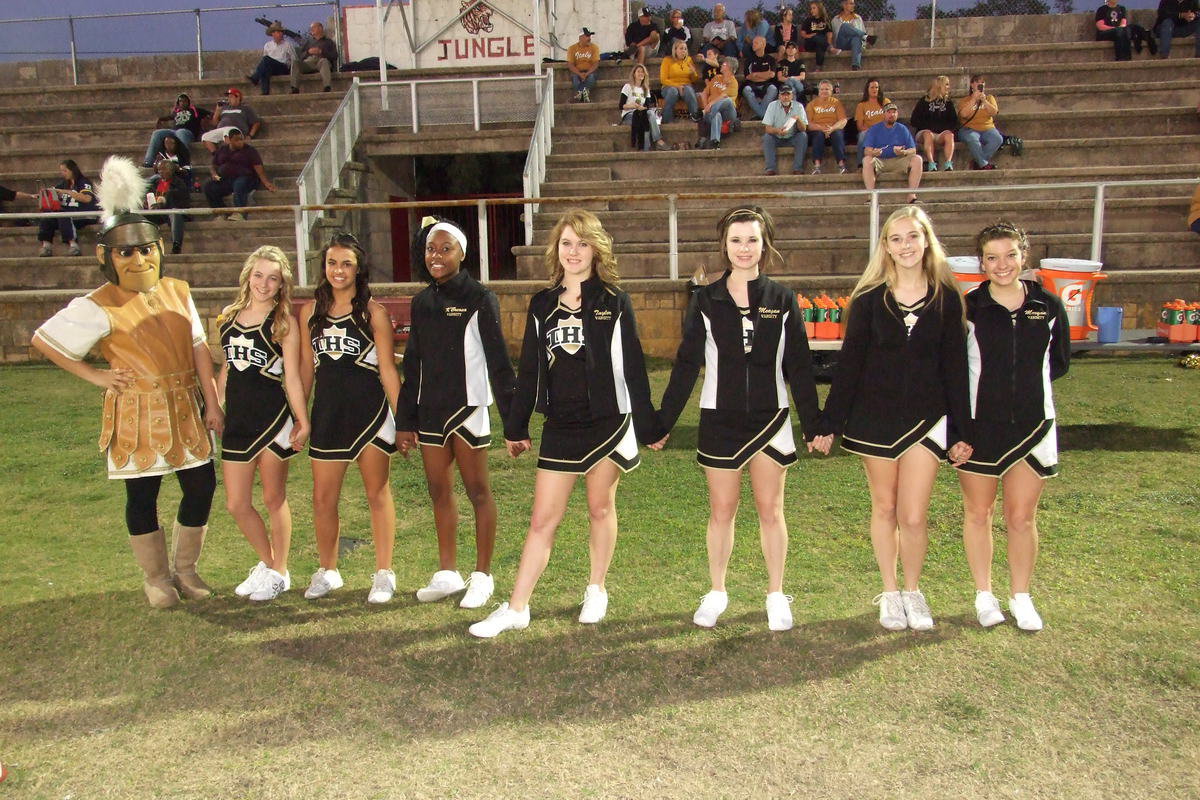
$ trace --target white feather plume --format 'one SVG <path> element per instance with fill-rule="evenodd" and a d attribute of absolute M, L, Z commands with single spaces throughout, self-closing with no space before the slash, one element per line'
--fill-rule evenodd
<path fill-rule="evenodd" d="M 99 186 L 96 193 L 98 202 L 106 217 L 115 215 L 140 208 L 145 194 L 146 182 L 133 161 L 126 157 L 113 155 L 108 158 L 101 169 Z"/>

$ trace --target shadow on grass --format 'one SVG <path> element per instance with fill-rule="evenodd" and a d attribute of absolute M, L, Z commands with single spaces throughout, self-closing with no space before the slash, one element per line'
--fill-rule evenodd
<path fill-rule="evenodd" d="M 845 619 L 803 620 L 789 633 L 768 632 L 762 612 L 726 615 L 715 630 L 697 629 L 686 614 L 611 618 L 594 627 L 575 623 L 575 605 L 539 607 L 530 628 L 484 642 L 469 637 L 465 628 L 482 614 L 434 623 L 415 608 L 370 608 L 355 595 L 316 604 L 298 600 L 253 609 L 234 597 L 186 605 L 184 612 L 147 613 L 138 592 L 64 598 L 0 610 L 0 627 L 20 637 L 20 619 L 71 620 L 25 650 L 19 669 L 6 671 L 21 700 L 44 708 L 0 719 L 0 737 L 70 739 L 115 726 L 144 725 L 198 707 L 225 720 L 211 736 L 233 742 L 243 724 L 257 745 L 295 743 L 303 725 L 265 726 L 245 714 L 250 685 L 272 694 L 272 707 L 298 724 L 313 713 L 311 694 L 289 687 L 329 685 L 329 702 L 346 703 L 339 717 L 395 736 L 442 738 L 504 722 L 567 723 L 630 718 L 652 709 L 758 693 L 846 675 L 871 662 L 955 639 L 963 630 L 952 623 L 928 634 L 882 632 L 872 613 Z M 297 630 L 297 624 L 330 620 L 348 630 L 331 633 Z M 387 614 L 396 627 L 368 628 L 350 618 Z M 290 625 L 289 635 L 267 640 L 236 635 Z M 151 659 L 131 673 L 128 658 Z M 197 617 L 190 626 L 181 614 Z"/>
<path fill-rule="evenodd" d="M 1062 450 L 1097 450 L 1117 452 L 1143 452 L 1166 451 L 1195 452 L 1200 445 L 1200 440 L 1189 428 L 1161 428 L 1124 424 L 1087 424 L 1083 425 L 1066 425 L 1058 427 L 1059 445 Z"/>

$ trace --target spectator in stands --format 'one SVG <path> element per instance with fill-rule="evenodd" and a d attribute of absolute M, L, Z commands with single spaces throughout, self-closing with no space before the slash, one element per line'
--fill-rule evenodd
<path fill-rule="evenodd" d="M 773 27 L 776 61 L 782 60 L 785 56 L 785 48 L 788 43 L 800 44 L 799 28 L 794 21 L 794 10 L 789 7 L 783 7 L 779 13 L 780 22 Z"/>
<path fill-rule="evenodd" d="M 261 120 L 250 106 L 243 103 L 243 96 L 241 90 L 232 87 L 226 91 L 226 99 L 218 102 L 214 122 L 214 128 L 201 136 L 202 145 L 212 154 L 225 142 L 229 133 L 235 129 L 240 131 L 248 142 L 258 135 L 261 125 Z"/>
<path fill-rule="evenodd" d="M 583 26 L 577 42 L 567 48 L 566 61 L 575 95 L 572 99 L 576 102 L 591 102 L 590 91 L 595 88 L 600 57 L 599 47 L 591 41 L 595 33 L 588 28 Z"/>
<path fill-rule="evenodd" d="M 943 170 L 952 171 L 955 146 L 955 135 L 959 125 L 958 115 L 950 95 L 950 79 L 943 74 L 934 79 L 925 95 L 916 101 L 910 120 L 918 147 L 924 154 L 925 170 L 937 172 L 936 146 L 941 145 L 944 155 Z"/>
<path fill-rule="evenodd" d="M 680 97 L 684 100 L 689 117 L 694 120 L 699 120 L 699 110 L 697 96 L 692 84 L 700 80 L 700 74 L 695 64 L 687 52 L 687 44 L 681 40 L 675 38 L 671 55 L 663 59 L 660 66 L 660 78 L 663 103 L 663 113 L 662 122 L 666 124 L 674 121 L 675 106 Z"/>
<path fill-rule="evenodd" d="M 153 209 L 179 209 L 190 208 L 191 202 L 190 188 L 187 181 L 180 175 L 177 163 L 165 159 L 155 166 L 159 178 L 151 180 L 154 197 Z M 172 255 L 181 253 L 187 215 L 175 214 L 168 217 L 148 217 L 155 222 L 162 223 L 166 222 L 170 225 L 172 236 Z"/>
<path fill-rule="evenodd" d="M 253 72 L 246 77 L 252 84 L 259 87 L 262 95 L 270 95 L 270 77 L 290 74 L 292 64 L 296 57 L 295 49 L 292 44 L 285 42 L 285 29 L 280 21 L 276 21 L 265 30 L 271 38 L 264 44 L 262 57 Z"/>
<path fill-rule="evenodd" d="M 852 50 L 851 70 L 861 70 L 862 53 L 864 45 L 874 45 L 878 37 L 867 33 L 864 19 L 855 12 L 855 0 L 842 0 L 842 11 L 832 19 L 831 23 L 834 39 L 834 43 L 839 52 L 843 50 Z"/>
<path fill-rule="evenodd" d="M 867 189 L 875 189 L 877 176 L 883 173 L 898 172 L 906 173 L 909 188 L 915 190 L 919 185 L 922 174 L 922 158 L 916 152 L 915 140 L 907 127 L 898 121 L 899 112 L 896 104 L 889 101 L 884 103 L 884 117 L 880 123 L 871 126 L 863 140 L 863 182 Z M 909 194 L 906 201 L 910 204 L 916 202 L 917 196 L 914 192 Z"/>
<path fill-rule="evenodd" d="M 1126 9 L 1115 0 L 1106 0 L 1106 3 L 1098 8 L 1095 15 L 1095 26 L 1097 30 L 1095 37 L 1097 41 L 1114 41 L 1115 61 L 1132 61 L 1132 49 L 1129 24 Z"/>
<path fill-rule="evenodd" d="M 1194 55 L 1200 58 L 1200 30 L 1198 30 L 1197 17 L 1198 9 L 1196 0 L 1160 0 L 1157 10 L 1156 20 L 1153 27 L 1153 34 L 1158 37 L 1158 47 L 1159 57 L 1164 59 L 1169 57 L 1173 38 L 1180 38 L 1196 34 Z"/>
<path fill-rule="evenodd" d="M 52 188 L 60 200 L 62 213 L 98 210 L 93 188 L 89 179 L 83 175 L 76 162 L 71 159 L 66 159 L 59 163 L 59 172 L 62 180 Z M 60 234 L 61 240 L 68 245 L 68 255 L 77 256 L 81 254 L 77 239 L 77 229 L 95 223 L 94 219 L 75 219 L 65 216 L 57 219 L 44 217 L 39 223 L 38 238 L 40 245 L 39 256 L 47 257 L 53 255 L 52 246 L 53 236 L 56 229 Z"/>
<path fill-rule="evenodd" d="M 170 161 L 176 164 L 179 170 L 185 178 L 190 175 L 191 169 L 190 151 L 171 133 L 163 139 L 162 148 L 152 159 L 153 167 L 157 169 L 158 164 L 164 161 Z"/>
<path fill-rule="evenodd" d="M 857 105 L 855 110 L 856 140 L 859 168 L 863 165 L 862 151 L 863 141 L 867 131 L 876 124 L 882 122 L 884 114 L 884 106 L 890 101 L 884 95 L 881 89 L 879 80 L 873 77 L 868 79 L 864 87 L 862 99 Z"/>
<path fill-rule="evenodd" d="M 658 54 L 662 57 L 674 52 L 674 41 L 681 41 L 685 44 L 685 53 L 690 49 L 690 41 L 691 35 L 690 30 L 685 23 L 682 10 L 678 9 L 673 9 L 670 14 L 666 28 L 661 38 Z"/>
<path fill-rule="evenodd" d="M 972 158 L 972 169 L 993 170 L 996 166 L 990 161 L 1005 140 L 996 128 L 993 117 L 998 113 L 998 105 L 994 96 L 986 94 L 983 75 L 971 75 L 970 80 L 970 93 L 957 103 L 957 112 L 960 124 L 958 135 L 960 141 L 967 145 Z"/>
<path fill-rule="evenodd" d="M 704 25 L 702 32 L 702 43 L 700 49 L 702 55 L 708 50 L 715 50 L 719 55 L 738 56 L 737 34 L 735 23 L 726 17 L 726 7 L 719 2 L 713 9 L 712 20 Z"/>
<path fill-rule="evenodd" d="M 313 22 L 309 28 L 309 35 L 304 38 L 297 48 L 297 52 L 290 65 L 291 94 L 299 94 L 300 75 L 319 72 L 322 80 L 322 92 L 331 92 L 332 72 L 337 62 L 337 49 L 335 43 L 326 36 L 323 24 L 319 22 Z"/>
<path fill-rule="evenodd" d="M 700 137 L 696 144 L 697 149 L 719 149 L 722 136 L 722 127 L 724 123 L 729 122 L 731 132 L 739 128 L 735 102 L 738 95 L 738 83 L 733 72 L 734 61 L 727 57 L 722 57 L 720 61 L 720 71 L 707 85 L 700 99 L 703 116 L 700 125 Z"/>
<path fill-rule="evenodd" d="M 654 147 L 659 150 L 670 150 L 662 136 L 657 114 L 653 113 L 653 99 L 646 67 L 641 64 L 636 64 L 631 71 L 629 81 L 622 87 L 619 104 L 621 115 L 620 124 L 631 126 L 631 146 L 641 150 L 646 142 L 652 142 Z M 645 134 L 640 133 L 644 124 Z"/>
<path fill-rule="evenodd" d="M 806 132 L 808 120 L 803 104 L 795 100 L 794 90 L 790 83 L 784 83 L 779 89 L 778 99 L 770 103 L 763 118 L 764 132 L 762 139 L 765 164 L 765 174 L 769 176 L 777 174 L 777 160 L 776 151 L 779 146 L 790 146 L 794 148 L 792 175 L 801 175 L 808 140 Z"/>
<path fill-rule="evenodd" d="M 833 96 L 833 84 L 827 80 L 821 80 L 818 86 L 818 96 L 809 102 L 806 110 L 809 121 L 808 136 L 813 158 L 811 174 L 821 174 L 826 143 L 831 144 L 839 169 L 839 173 L 846 174 L 845 156 L 844 129 L 848 120 L 844 107 L 839 99 Z"/>
<path fill-rule="evenodd" d="M 1200 186 L 1198 186 L 1194 193 L 1190 204 L 1188 216 L 1189 229 L 1196 234 L 1200 234 Z"/>
<path fill-rule="evenodd" d="M 205 109 L 195 107 L 186 93 L 180 93 L 177 97 L 174 106 L 166 117 L 167 124 L 159 127 L 152 135 L 143 160 L 143 166 L 148 168 L 153 166 L 155 156 L 162 151 L 164 139 L 169 135 L 174 136 L 187 147 L 201 137 L 203 120 L 212 116 L 211 112 Z"/>
<path fill-rule="evenodd" d="M 10 189 L 0 185 L 0 213 L 8 213 L 5 208 L 5 204 L 17 199 L 22 198 L 32 200 L 37 200 L 37 195 Z M 18 224 L 26 224 L 22 221 L 18 221 Z"/>
<path fill-rule="evenodd" d="M 702 49 L 694 61 L 701 77 L 701 83 L 702 87 L 706 87 L 709 81 L 719 73 L 721 56 L 716 49 L 710 47 Z"/>
<path fill-rule="evenodd" d="M 807 104 L 809 98 L 809 90 L 805 83 L 806 71 L 804 63 L 799 60 L 799 47 L 797 43 L 791 41 L 785 46 L 784 58 L 776 64 L 776 81 L 780 88 L 786 83 L 792 86 L 795 100 L 803 105 Z"/>
<path fill-rule="evenodd" d="M 637 19 L 630 23 L 625 32 L 626 57 L 635 58 L 638 64 L 644 64 L 647 51 L 653 51 L 660 39 L 660 33 L 656 25 L 652 20 L 648 7 L 642 6 Z"/>
<path fill-rule="evenodd" d="M 766 41 L 771 34 L 771 28 L 769 24 L 763 17 L 761 11 L 756 8 L 752 8 L 746 11 L 744 19 L 744 25 L 741 35 L 739 51 L 744 61 L 753 57 L 754 53 L 753 41 L 760 36 Z"/>
<path fill-rule="evenodd" d="M 266 175 L 261 157 L 256 149 L 247 143 L 241 131 L 235 129 L 229 133 L 226 143 L 214 153 L 211 171 L 212 178 L 204 184 L 203 190 L 210 208 L 225 208 L 224 198 L 232 194 L 236 208 L 249 206 L 249 193 L 261 186 L 273 192 L 277 189 Z M 242 212 L 233 212 L 226 217 L 233 221 L 245 220 Z"/>
<path fill-rule="evenodd" d="M 801 26 L 799 34 L 802 46 L 805 51 L 815 53 L 816 71 L 820 72 L 823 67 L 827 51 L 837 54 L 841 52 L 833 45 L 833 34 L 828 12 L 823 2 L 809 2 L 808 7 L 808 12 Z"/>
<path fill-rule="evenodd" d="M 764 116 L 767 105 L 777 98 L 778 92 L 775 82 L 775 59 L 766 53 L 767 41 L 763 36 L 756 36 L 753 41 L 753 52 L 745 62 L 743 73 L 747 83 L 741 92 L 756 118 L 760 119 Z"/>

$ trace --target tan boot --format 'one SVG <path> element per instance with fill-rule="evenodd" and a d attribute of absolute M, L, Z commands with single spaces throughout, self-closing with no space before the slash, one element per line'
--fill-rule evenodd
<path fill-rule="evenodd" d="M 204 599 L 212 595 L 212 590 L 197 573 L 196 566 L 201 553 L 207 526 L 194 527 L 181 525 L 177 521 L 174 526 L 174 581 L 179 591 L 185 598 L 193 600 Z"/>
<path fill-rule="evenodd" d="M 144 573 L 144 591 L 150 605 L 155 608 L 168 608 L 177 604 L 180 598 L 171 579 L 169 562 L 167 558 L 165 533 L 160 529 L 151 533 L 129 537 L 130 543 L 136 560 Z"/>

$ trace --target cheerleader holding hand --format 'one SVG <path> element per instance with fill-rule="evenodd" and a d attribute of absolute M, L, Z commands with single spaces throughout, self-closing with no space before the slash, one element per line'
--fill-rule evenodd
<path fill-rule="evenodd" d="M 797 459 L 788 402 L 789 387 L 810 450 L 829 452 L 811 441 L 820 413 L 809 348 L 795 293 L 761 274 L 766 265 L 782 265 L 782 257 L 773 246 L 774 228 L 770 215 L 757 205 L 730 210 L 720 222 L 721 259 L 729 265 L 723 277 L 694 291 L 687 314 L 684 334 L 661 406 L 660 420 L 664 430 L 671 430 L 691 395 L 701 367 L 706 371 L 700 399 L 697 461 L 704 467 L 709 490 L 710 515 L 706 532 L 711 587 L 692 618 L 697 626 L 712 628 L 729 603 L 724 580 L 732 550 L 743 471 L 748 469 L 760 526 L 760 540 L 768 572 L 766 607 L 769 630 L 782 631 L 792 628 L 791 597 L 782 593 L 788 534 L 782 506 L 787 470 Z"/>
<path fill-rule="evenodd" d="M 872 499 L 871 538 L 884 589 L 876 598 L 881 626 L 889 630 L 930 630 L 934 624 L 929 606 L 918 584 L 928 546 L 927 519 L 929 503 L 940 460 L 947 455 L 956 466 L 970 457 L 967 379 L 966 337 L 961 297 L 928 217 L 919 207 L 908 205 L 894 212 L 885 223 L 873 255 L 852 294 L 847 331 L 814 446 L 824 452 L 831 446 L 834 434 L 842 433 L 842 448 L 861 455 Z M 897 583 L 897 555 L 904 569 L 904 592 Z"/>
<path fill-rule="evenodd" d="M 427 217 L 413 245 L 413 263 L 424 263 L 429 285 L 412 299 L 411 328 L 403 363 L 404 378 L 397 414 L 399 448 L 404 455 L 419 443 L 437 532 L 440 567 L 427 585 L 416 592 L 417 601 L 433 602 L 467 589 L 459 604 L 463 608 L 479 608 L 489 599 L 495 588 L 490 566 L 496 535 L 497 512 L 488 474 L 489 409 L 494 393 L 502 418 L 509 411 L 515 380 L 499 321 L 499 306 L 495 295 L 461 267 L 469 245 L 465 233 L 450 221 Z M 476 566 L 466 583 L 456 568 L 458 514 L 453 472 L 455 462 L 475 513 Z"/>
<path fill-rule="evenodd" d="M 469 627 L 472 635 L 485 639 L 529 626 L 529 599 L 548 562 L 555 534 L 579 475 L 585 478 L 589 516 L 590 575 L 578 621 L 594 625 L 605 616 L 608 602 L 605 580 L 617 539 L 616 491 L 620 475 L 639 465 L 638 443 L 658 443 L 664 436 L 650 401 L 650 390 L 629 296 L 618 288 L 612 241 L 594 213 L 573 209 L 562 216 L 551 233 L 544 257 L 553 286 L 537 293 L 530 301 L 514 400 L 505 425 L 506 448 L 515 457 L 532 448 L 527 424 L 535 407 L 545 415 L 530 525 L 510 599 L 484 620 Z"/>
<path fill-rule="evenodd" d="M 341 490 L 350 462 L 358 464 L 370 512 L 376 569 L 367 603 L 386 603 L 395 592 L 395 577 L 391 568 L 395 531 L 395 509 L 389 485 L 390 457 L 395 451 L 396 432 L 393 411 L 399 398 L 400 382 L 393 352 L 393 330 L 387 311 L 370 297 L 367 257 L 354 235 L 339 232 L 321 252 L 322 273 L 312 301 L 302 310 L 301 374 L 305 397 L 313 393 L 310 453 L 313 477 L 313 513 L 319 563 L 304 597 L 316 600 L 345 585 L 337 567 L 340 526 L 338 511 Z"/>
<path fill-rule="evenodd" d="M 240 274 L 238 298 L 223 310 L 218 320 L 225 361 L 217 384 L 227 412 L 222 443 L 222 465 L 227 508 L 260 559 L 245 581 L 235 588 L 235 593 L 254 601 L 270 601 L 291 587 L 288 566 L 292 521 L 286 494 L 288 460 L 305 446 L 310 429 L 300 367 L 301 331 L 291 311 L 292 271 L 285 253 L 275 246 L 261 246 L 248 257 Z M 270 524 L 268 528 L 252 502 L 255 472 L 261 476 L 263 500 Z"/>
<path fill-rule="evenodd" d="M 1001 222 L 981 230 L 975 241 L 986 279 L 965 296 L 975 450 L 958 468 L 964 503 L 963 542 L 976 590 L 975 607 L 980 624 L 988 628 L 1005 620 L 991 586 L 992 520 L 1000 482 L 1004 486 L 1003 513 L 1008 541 L 1008 557 L 1011 577 L 1009 606 L 1019 628 L 1030 631 L 1042 630 L 1043 624 L 1029 594 L 1038 545 L 1037 507 L 1046 479 L 1058 473 L 1055 413 L 1050 382 L 1068 373 L 1070 354 L 1069 322 L 1061 300 L 1038 283 L 1019 279 L 1029 251 L 1026 233 L 1010 223 Z"/>

